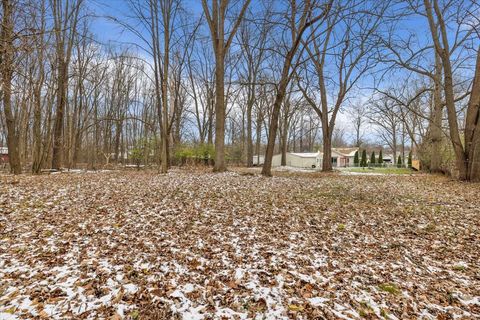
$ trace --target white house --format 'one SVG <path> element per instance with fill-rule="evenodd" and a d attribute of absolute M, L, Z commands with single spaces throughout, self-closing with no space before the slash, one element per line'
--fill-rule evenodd
<path fill-rule="evenodd" d="M 254 155 L 253 158 L 253 165 L 256 166 L 260 166 L 264 164 L 264 155 Z"/>
<path fill-rule="evenodd" d="M 301 168 L 309 168 L 314 169 L 318 167 L 319 157 L 318 158 L 319 154 L 318 152 L 316 153 L 287 153 L 286 164 L 287 166 Z"/>
<path fill-rule="evenodd" d="M 319 152 L 315 153 L 286 153 L 286 165 L 288 166 L 302 168 L 316 168 L 319 160 L 318 156 Z M 253 164 L 256 166 L 260 166 L 264 164 L 264 155 L 253 155 Z M 281 166 L 281 162 L 282 154 L 275 154 L 272 159 L 272 167 L 276 167 Z"/>
<path fill-rule="evenodd" d="M 394 163 L 393 159 L 393 155 L 391 154 L 385 154 L 387 155 L 383 155 L 383 162 L 386 164 L 392 164 Z"/>
<path fill-rule="evenodd" d="M 355 153 L 360 149 L 356 148 L 332 148 L 332 166 L 335 167 L 346 167 L 353 166 Z M 323 158 L 323 153 L 322 156 Z"/>
<path fill-rule="evenodd" d="M 323 153 L 319 151 L 315 153 L 292 153 L 290 152 L 286 154 L 286 166 L 300 168 L 317 169 L 321 169 L 323 160 Z M 344 167 L 353 166 L 355 152 L 358 151 L 358 148 L 332 148 L 332 167 Z M 275 167 L 281 166 L 281 154 L 273 155 L 272 162 L 272 166 Z M 258 164 L 254 156 L 254 163 L 258 165 L 263 164 L 263 155 L 260 158 L 260 162 Z"/>

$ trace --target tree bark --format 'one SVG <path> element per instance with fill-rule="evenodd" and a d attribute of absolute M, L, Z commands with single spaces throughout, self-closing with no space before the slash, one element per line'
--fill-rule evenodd
<path fill-rule="evenodd" d="M 257 115 L 256 124 L 256 152 L 257 158 L 254 162 L 258 165 L 260 165 L 260 147 L 261 143 L 262 125 L 262 114 L 261 110 L 259 110 Z"/>
<path fill-rule="evenodd" d="M 252 167 L 253 165 L 253 150 L 252 129 L 252 115 L 253 103 L 253 99 L 250 99 L 252 100 L 248 102 L 247 109 L 247 129 L 246 127 L 247 133 L 247 138 L 246 136 L 247 142 L 247 167 Z"/>
<path fill-rule="evenodd" d="M 262 175 L 267 176 L 271 176 L 271 169 L 276 137 L 276 135 L 278 128 L 278 120 L 279 118 L 281 105 L 285 96 L 288 83 L 289 75 L 289 71 L 293 57 L 293 53 L 289 51 L 289 55 L 287 55 L 286 62 L 283 67 L 281 80 L 279 86 L 273 106 L 270 124 L 269 129 L 268 140 L 264 162 L 262 170 Z"/>
<path fill-rule="evenodd" d="M 327 172 L 332 171 L 333 167 L 332 162 L 332 136 L 333 130 L 330 129 L 328 123 L 328 119 L 325 118 L 327 117 L 323 117 L 322 119 L 322 123 L 323 145 L 323 151 L 322 166 L 322 170 L 323 172 Z"/>
<path fill-rule="evenodd" d="M 216 88 L 215 97 L 216 95 L 215 110 L 215 161 L 213 171 L 216 172 L 222 172 L 226 170 L 225 155 L 225 104 L 224 81 L 224 49 L 223 44 L 218 47 L 216 53 L 216 62 L 215 73 L 216 77 L 215 82 Z M 223 26 L 222 26 L 219 37 L 220 37 L 217 41 L 223 41 Z"/>
<path fill-rule="evenodd" d="M 41 33 L 38 37 L 37 62 L 39 65 L 38 78 L 34 84 L 33 100 L 34 106 L 34 115 L 32 132 L 33 134 L 33 148 L 32 171 L 33 174 L 39 174 L 42 166 L 42 162 L 43 158 L 42 153 L 42 142 L 41 123 L 42 99 L 41 92 L 45 77 L 44 70 L 44 52 L 45 48 L 44 46 L 45 42 L 43 33 L 45 29 L 45 0 L 42 0 L 41 5 Z"/>
<path fill-rule="evenodd" d="M 225 94 L 224 89 L 225 57 L 236 32 L 251 0 L 246 0 L 243 5 L 239 14 L 235 20 L 227 40 L 225 40 L 225 22 L 228 3 L 230 1 L 224 0 L 212 0 L 212 10 L 210 11 L 206 0 L 202 0 L 202 6 L 209 26 L 215 57 L 215 73 L 216 77 L 215 82 L 216 86 L 215 117 L 215 161 L 213 171 L 218 172 L 226 171 L 225 154 Z"/>
<path fill-rule="evenodd" d="M 438 4 L 438 0 L 433 0 L 433 9 L 437 18 L 437 22 L 436 24 L 433 17 L 432 6 L 429 0 L 424 0 L 424 4 L 426 9 L 427 17 L 436 52 L 438 53 L 441 58 L 444 72 L 444 86 L 443 86 L 449 126 L 450 138 L 455 155 L 458 174 L 458 178 L 461 180 L 467 180 L 467 163 L 464 148 L 461 140 L 456 112 L 454 92 L 453 75 L 450 57 L 450 50 L 448 42 L 448 37 L 446 28 L 441 11 Z M 440 43 L 439 30 L 442 40 L 442 44 Z"/>
<path fill-rule="evenodd" d="M 441 172 L 442 156 L 442 147 L 443 137 L 442 126 L 443 106 L 441 90 L 442 90 L 442 85 L 441 76 L 442 72 L 441 59 L 437 52 L 435 55 L 435 65 L 434 82 L 433 105 L 432 115 L 430 123 L 430 129 L 429 131 L 431 147 L 430 164 L 430 172 Z"/>
<path fill-rule="evenodd" d="M 480 181 L 480 49 L 479 47 L 477 54 L 476 68 L 470 97 L 467 110 L 465 126 L 465 154 L 467 155 L 468 169 L 467 179 L 473 181 Z"/>
<path fill-rule="evenodd" d="M 162 117 L 163 122 L 162 129 L 162 143 L 161 156 L 162 160 L 161 167 L 161 173 L 167 173 L 169 165 L 169 156 L 168 152 L 169 148 L 169 127 L 168 96 L 168 82 L 170 75 L 169 76 L 170 52 L 170 16 L 172 7 L 171 3 L 165 7 L 162 6 L 162 10 L 164 30 L 164 56 L 162 90 L 162 108 L 163 113 Z"/>
<path fill-rule="evenodd" d="M 283 115 L 283 120 L 280 140 L 281 144 L 281 166 L 286 166 L 287 149 L 288 129 L 288 120 L 289 114 L 287 106 L 283 106 L 285 107 L 285 111 Z"/>
<path fill-rule="evenodd" d="M 10 168 L 11 172 L 15 174 L 20 174 L 22 171 L 20 160 L 19 145 L 19 136 L 15 126 L 15 121 L 12 109 L 11 100 L 12 91 L 11 90 L 11 86 L 13 74 L 13 58 L 14 54 L 13 37 L 13 4 L 8 0 L 2 0 L 3 14 L 1 34 L 0 39 L 1 43 L 0 60 L 1 69 L 2 73 L 3 105 L 7 130 L 7 134 L 6 134 Z"/>
<path fill-rule="evenodd" d="M 332 162 L 332 145 L 331 141 L 332 141 L 331 135 L 325 135 L 325 133 L 324 132 L 323 143 L 323 149 L 322 166 L 322 170 L 323 172 L 327 172 L 332 171 L 333 167 Z"/>
<path fill-rule="evenodd" d="M 80 7 L 82 0 L 71 3 L 66 2 L 64 9 L 61 0 L 53 0 L 52 5 L 54 24 L 54 30 L 56 45 L 57 90 L 56 101 L 56 113 L 54 126 L 53 141 L 52 168 L 58 170 L 62 168 L 64 152 L 64 114 L 67 101 L 68 83 L 68 71 L 74 39 L 78 21 L 78 16 Z"/>

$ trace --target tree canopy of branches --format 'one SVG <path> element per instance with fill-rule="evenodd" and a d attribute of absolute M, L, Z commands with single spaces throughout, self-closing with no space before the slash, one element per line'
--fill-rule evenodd
<path fill-rule="evenodd" d="M 229 165 L 263 165 L 261 174 L 271 177 L 274 155 L 281 154 L 280 165 L 286 165 L 288 152 L 322 152 L 322 171 L 333 170 L 332 148 L 350 146 L 369 150 L 369 155 L 380 151 L 394 163 L 411 153 L 412 159 L 419 159 L 426 170 L 448 172 L 463 180 L 480 181 L 480 35 L 479 2 L 471 0 L 395 0 L 381 1 L 359 0 L 203 0 L 193 7 L 186 0 L 124 0 L 113 2 L 92 2 L 81 0 L 2 0 L 0 15 L 0 151 L 9 155 L 0 154 L 0 166 L 18 174 L 26 170 L 36 174 L 46 170 L 61 170 L 81 167 L 92 169 L 133 165 L 137 168 L 154 167 L 165 174 L 171 165 L 210 164 L 215 172 L 225 171 Z"/>

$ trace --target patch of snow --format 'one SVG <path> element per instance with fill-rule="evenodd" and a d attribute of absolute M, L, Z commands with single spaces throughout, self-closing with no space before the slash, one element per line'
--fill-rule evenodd
<path fill-rule="evenodd" d="M 325 298 L 321 297 L 313 297 L 315 298 L 311 298 L 307 299 L 312 306 L 319 307 L 323 307 L 325 306 L 324 302 L 326 302 L 330 300 L 330 299 Z"/>
<path fill-rule="evenodd" d="M 138 291 L 138 287 L 136 285 L 129 283 L 131 284 L 127 284 L 123 285 L 123 289 L 124 288 L 126 293 L 133 294 Z"/>

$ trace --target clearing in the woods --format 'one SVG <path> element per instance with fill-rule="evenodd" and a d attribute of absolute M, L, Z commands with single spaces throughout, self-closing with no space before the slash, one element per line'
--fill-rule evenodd
<path fill-rule="evenodd" d="M 0 318 L 97 319 L 341 319 L 478 319 L 480 315 L 480 199 L 479 185 L 456 182 L 443 177 L 422 175 L 356 175 L 296 173 L 277 173 L 277 177 L 267 178 L 238 171 L 217 174 L 201 171 L 173 170 L 166 175 L 138 172 L 65 173 L 39 176 L 0 176 Z"/>

